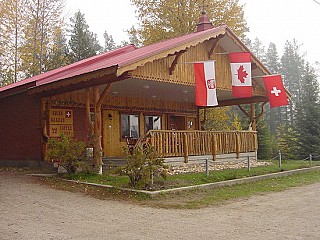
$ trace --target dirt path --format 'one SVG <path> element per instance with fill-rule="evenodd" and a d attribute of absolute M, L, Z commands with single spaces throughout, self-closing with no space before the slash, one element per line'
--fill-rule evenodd
<path fill-rule="evenodd" d="M 253 197 L 249 199 L 220 206 L 197 210 L 170 210 L 149 208 L 120 202 L 100 200 L 79 194 L 57 190 L 33 183 L 28 176 L 0 171 L 0 240 L 25 239 L 29 240 L 64 239 L 175 239 L 264 239 L 320 239 L 320 183 L 292 189 L 282 192 Z"/>

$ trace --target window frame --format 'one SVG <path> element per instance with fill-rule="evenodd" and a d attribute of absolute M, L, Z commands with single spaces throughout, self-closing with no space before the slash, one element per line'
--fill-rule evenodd
<path fill-rule="evenodd" d="M 147 133 L 150 130 L 161 130 L 162 128 L 162 117 L 161 115 L 153 114 L 144 114 L 144 129 L 145 131 L 143 132 Z M 160 128 L 158 129 L 154 129 L 154 125 L 153 124 L 153 128 L 148 130 L 147 127 L 147 122 L 146 120 L 148 117 L 159 118 L 160 122 L 159 124 Z"/>
<path fill-rule="evenodd" d="M 137 113 L 127 113 L 123 112 L 125 113 L 120 113 L 120 129 L 119 127 L 120 133 L 120 137 L 121 141 L 126 141 L 126 138 L 139 138 L 141 134 L 140 133 L 140 115 Z M 128 135 L 126 136 L 123 131 L 123 116 L 126 116 L 126 126 L 128 129 L 124 132 L 128 132 Z M 136 117 L 137 119 L 137 125 L 134 125 L 130 123 L 130 116 Z M 133 136 L 131 128 L 133 127 L 131 126 L 137 126 L 136 132 L 137 130 L 137 135 L 135 136 Z"/>

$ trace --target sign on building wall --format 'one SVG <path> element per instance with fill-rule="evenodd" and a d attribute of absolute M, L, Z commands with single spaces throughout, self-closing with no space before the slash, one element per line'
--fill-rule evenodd
<path fill-rule="evenodd" d="M 49 131 L 50 137 L 58 137 L 62 134 L 67 135 L 65 136 L 73 137 L 73 110 L 69 109 L 50 109 L 49 120 Z"/>

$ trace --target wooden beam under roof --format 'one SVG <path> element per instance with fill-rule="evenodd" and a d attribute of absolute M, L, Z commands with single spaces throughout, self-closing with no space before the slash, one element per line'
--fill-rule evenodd
<path fill-rule="evenodd" d="M 184 53 L 188 50 L 186 49 L 187 50 L 182 50 L 174 54 L 175 56 L 175 58 L 172 63 L 169 69 L 169 75 L 172 75 L 176 67 L 179 60 L 183 53 Z"/>

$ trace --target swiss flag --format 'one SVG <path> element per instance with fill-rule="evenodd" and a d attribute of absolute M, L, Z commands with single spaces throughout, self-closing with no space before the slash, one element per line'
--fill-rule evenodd
<path fill-rule="evenodd" d="M 236 52 L 232 53 L 229 53 L 230 65 L 231 69 L 232 81 L 232 93 L 234 97 L 238 97 L 243 98 L 252 96 L 252 89 L 251 68 L 251 54 L 248 52 Z"/>
<path fill-rule="evenodd" d="M 215 61 L 206 61 L 204 62 L 194 63 L 195 83 L 196 106 L 217 106 L 218 104 L 216 92 L 215 68 L 214 62 Z"/>
<path fill-rule="evenodd" d="M 274 75 L 270 76 L 262 76 L 263 80 L 266 90 L 267 94 L 270 104 L 270 108 L 278 107 L 281 106 L 288 105 L 288 101 L 285 89 L 283 84 L 281 75 Z"/>

